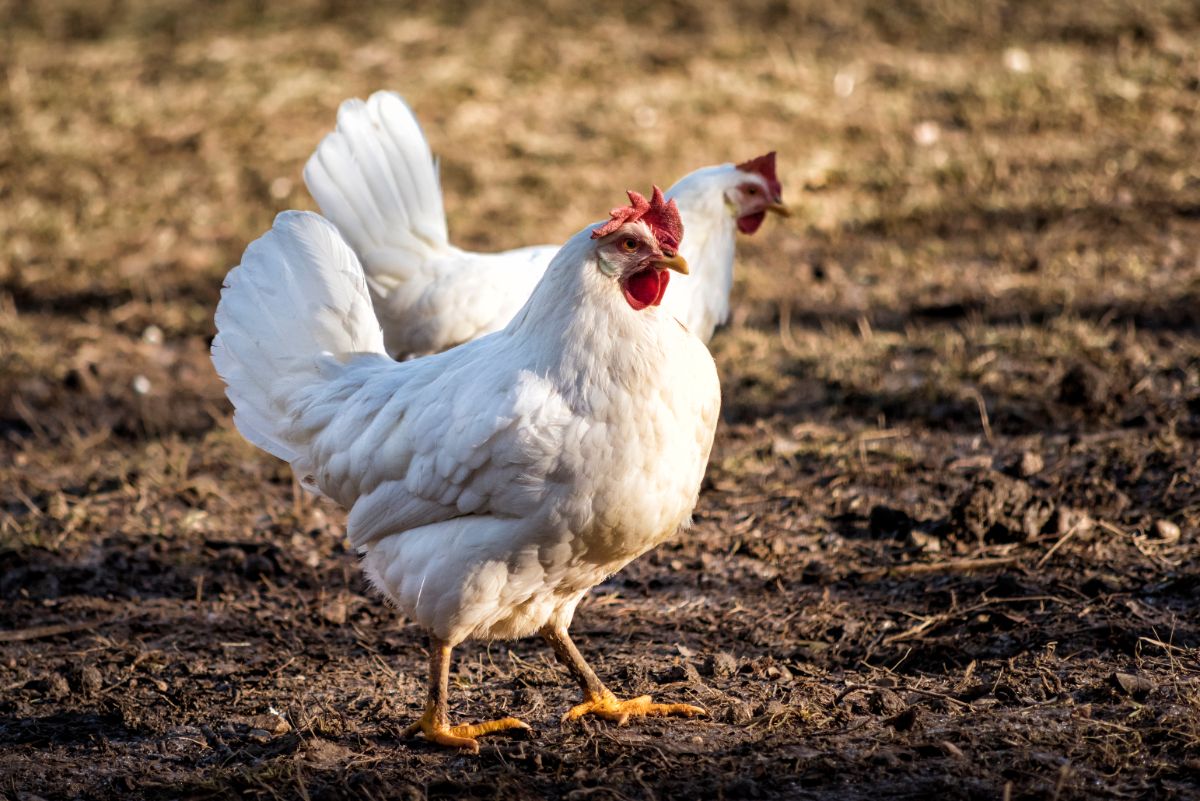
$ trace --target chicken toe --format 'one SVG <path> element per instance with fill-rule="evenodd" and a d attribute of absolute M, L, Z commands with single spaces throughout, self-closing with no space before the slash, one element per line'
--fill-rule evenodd
<path fill-rule="evenodd" d="M 420 732 L 428 740 L 439 745 L 464 749 L 477 754 L 479 750 L 477 738 L 484 735 L 506 730 L 517 729 L 531 730 L 528 724 L 515 717 L 510 717 L 478 723 L 449 726 L 431 705 L 421 717 L 402 732 L 402 737 L 410 737 Z"/>
<path fill-rule="evenodd" d="M 413 736 L 420 732 L 428 740 L 443 746 L 465 749 L 477 754 L 479 750 L 477 737 L 505 730 L 518 729 L 530 730 L 528 724 L 513 716 L 479 723 L 450 726 L 447 697 L 451 647 L 443 641 L 433 638 L 430 651 L 430 677 L 429 696 L 425 710 L 421 717 L 406 728 L 400 735 L 405 738 Z"/>
<path fill-rule="evenodd" d="M 575 720 L 590 714 L 624 725 L 631 717 L 698 716 L 707 714 L 703 708 L 681 703 L 673 704 L 654 703 L 648 695 L 622 701 L 607 689 L 581 655 L 564 627 L 547 626 L 541 633 L 554 650 L 557 657 L 568 669 L 580 685 L 585 697 L 584 702 L 572 708 L 563 717 L 564 722 Z"/>
<path fill-rule="evenodd" d="M 707 714 L 705 710 L 696 706 L 680 703 L 654 703 L 649 695 L 640 696 L 632 699 L 621 701 L 607 689 L 601 695 L 589 698 L 566 713 L 563 718 L 564 722 L 577 720 L 586 715 L 593 715 L 624 725 L 630 718 L 639 717 L 683 716 L 687 717 L 702 716 Z"/>

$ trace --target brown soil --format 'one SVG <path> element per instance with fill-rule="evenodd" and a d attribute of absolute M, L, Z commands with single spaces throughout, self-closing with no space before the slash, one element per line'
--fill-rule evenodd
<path fill-rule="evenodd" d="M 0 3 L 0 795 L 6 799 L 345 798 L 1200 798 L 1200 224 L 1200 12 L 1189 2 L 1016 3 L 755 2 L 736 13 L 707 4 L 607 5 L 582 15 L 567 4 L 421 4 L 403 12 L 371 5 L 147 2 Z M 221 277 L 278 209 L 311 206 L 298 174 L 343 98 L 387 86 L 409 96 L 442 158 L 452 233 L 461 245 L 490 249 L 561 239 L 622 197 L 701 165 L 779 150 L 786 195 L 803 213 L 741 242 L 735 321 L 712 342 L 726 391 L 723 421 L 693 528 L 595 589 L 573 626 L 580 646 L 614 690 L 703 705 L 710 718 L 559 725 L 578 692 L 539 641 L 468 645 L 457 651 L 451 702 L 462 721 L 512 713 L 534 725 L 531 735 L 487 737 L 477 757 L 398 738 L 423 704 L 423 638 L 364 587 L 337 510 L 297 494 L 286 469 L 238 438 L 206 354 Z"/>

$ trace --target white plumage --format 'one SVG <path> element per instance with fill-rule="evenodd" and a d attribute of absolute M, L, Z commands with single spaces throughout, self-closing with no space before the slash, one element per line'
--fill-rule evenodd
<path fill-rule="evenodd" d="M 337 225 L 362 260 L 390 354 L 397 356 L 435 352 L 503 328 L 529 296 L 558 248 L 538 246 L 488 254 L 463 251 L 449 243 L 435 161 L 413 113 L 398 94 L 381 90 L 367 100 L 347 99 L 339 109 L 336 130 L 324 138 L 304 169 L 305 182 L 324 214 Z M 664 306 L 704 342 L 728 318 L 738 218 L 760 217 L 765 210 L 785 214 L 774 177 L 773 158 L 770 176 L 730 164 L 704 168 L 686 175 L 667 191 L 666 198 L 676 200 L 687 233 L 680 249 L 692 272 L 675 280 Z"/>
<path fill-rule="evenodd" d="M 387 356 L 359 261 L 331 223 L 312 213 L 285 212 L 229 274 L 217 312 L 212 357 L 236 410 L 234 422 L 249 440 L 290 463 L 305 486 L 349 507 L 348 533 L 372 582 L 447 649 L 467 638 L 519 637 L 540 631 L 560 650 L 576 605 L 587 590 L 675 532 L 690 517 L 708 457 L 719 408 L 719 389 L 714 364 L 704 345 L 656 306 L 637 310 L 622 293 L 632 272 L 674 265 L 665 249 L 658 251 L 647 222 L 627 222 L 618 233 L 593 241 L 590 227 L 568 240 L 518 313 L 503 330 L 437 355 L 397 363 Z M 433 691 L 421 728 L 433 739 L 457 746 L 490 729 L 447 729 Z M 612 250 L 638 236 L 643 261 L 619 267 Z M 417 220 L 404 247 L 419 248 L 437 223 Z"/>

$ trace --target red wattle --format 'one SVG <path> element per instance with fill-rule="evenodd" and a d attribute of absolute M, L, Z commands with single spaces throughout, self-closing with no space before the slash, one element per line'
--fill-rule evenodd
<path fill-rule="evenodd" d="M 660 304 L 665 294 L 670 278 L 670 273 L 666 269 L 662 270 L 657 270 L 659 281 L 658 292 L 653 304 L 656 306 Z"/>
<path fill-rule="evenodd" d="M 756 232 L 763 222 L 766 215 L 766 211 L 761 211 L 756 213 L 750 214 L 737 218 L 737 227 L 743 233 L 748 235 Z"/>
<path fill-rule="evenodd" d="M 669 282 L 669 275 L 667 271 L 651 267 L 630 275 L 624 282 L 623 290 L 627 301 L 634 310 L 641 310 L 649 306 L 656 306 L 660 304 Z"/>

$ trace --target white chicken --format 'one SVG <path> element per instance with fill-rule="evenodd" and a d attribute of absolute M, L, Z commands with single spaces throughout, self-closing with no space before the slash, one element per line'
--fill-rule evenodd
<path fill-rule="evenodd" d="M 284 212 L 225 278 L 211 355 L 235 409 L 234 422 L 247 440 L 289 462 L 304 486 L 349 508 L 348 537 L 360 551 L 369 581 L 431 635 L 429 697 L 424 713 L 408 730 L 444 745 L 477 750 L 476 736 L 526 725 L 515 718 L 451 727 L 447 703 L 450 649 L 468 638 L 514 638 L 540 632 L 583 689 L 584 699 L 566 718 L 593 714 L 621 722 L 633 716 L 703 713 L 692 705 L 616 699 L 581 657 L 566 632 L 578 603 L 589 589 L 668 537 L 690 520 L 713 439 L 721 399 L 714 363 L 705 346 L 659 308 L 673 270 L 686 275 L 688 265 L 676 250 L 682 231 L 676 207 L 656 188 L 652 201 L 630 191 L 631 205 L 612 210 L 610 220 L 584 228 L 561 248 L 519 312 L 501 331 L 436 355 L 398 363 L 387 356 L 359 261 L 331 223 L 310 212 Z"/>
<path fill-rule="evenodd" d="M 557 250 L 555 246 L 533 246 L 497 253 L 466 252 L 449 243 L 436 163 L 415 116 L 399 95 L 381 90 L 365 101 L 349 99 L 339 108 L 336 131 L 325 137 L 304 168 L 304 180 L 325 216 L 336 225 L 361 258 L 389 353 L 398 357 L 439 351 L 504 327 L 529 296 Z M 688 236 L 681 248 L 692 274 L 678 278 L 662 307 L 705 342 L 728 317 L 735 253 L 736 230 L 754 234 L 769 211 L 787 216 L 773 152 L 747 162 L 706 167 L 686 175 L 668 190 L 665 197 L 676 200 Z"/>

